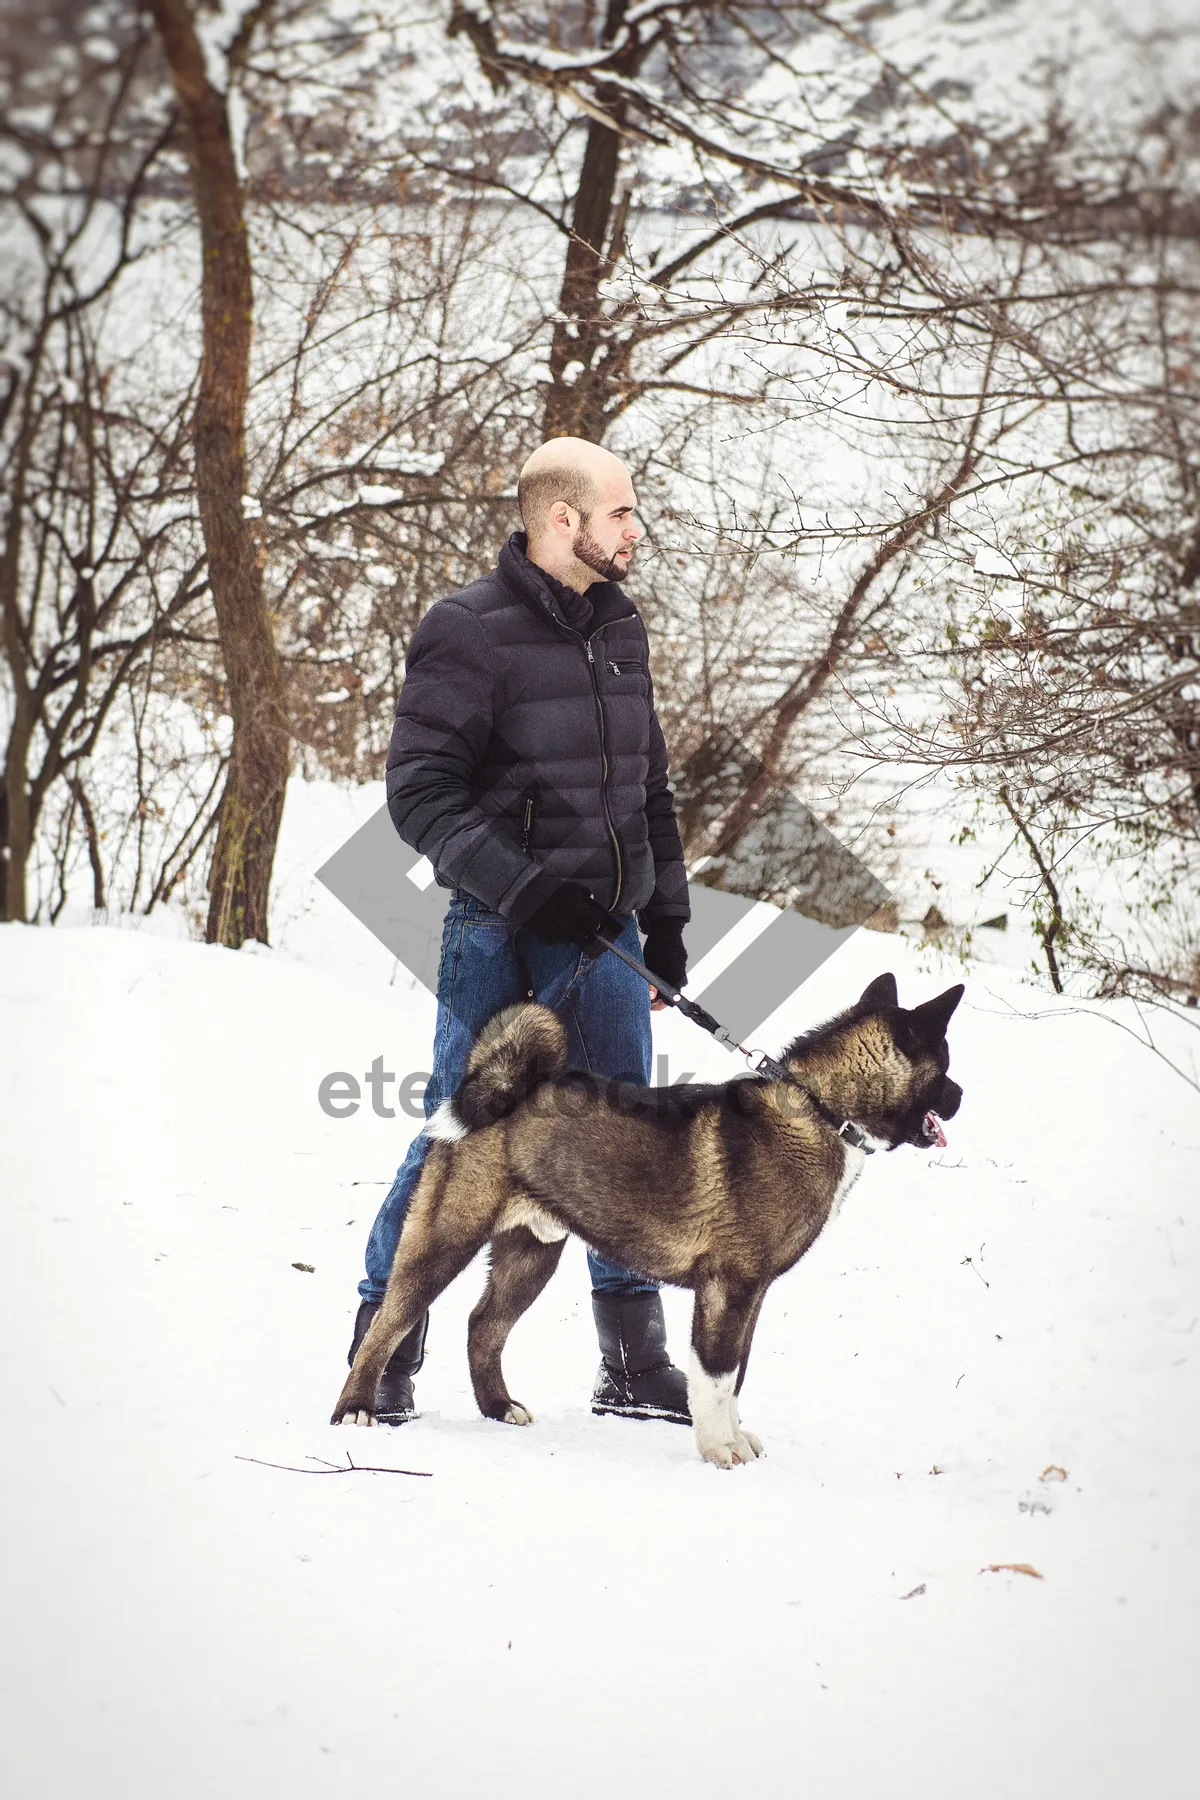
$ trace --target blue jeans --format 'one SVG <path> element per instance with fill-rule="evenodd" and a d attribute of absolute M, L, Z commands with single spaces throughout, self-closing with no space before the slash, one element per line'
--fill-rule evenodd
<path fill-rule="evenodd" d="M 649 1084 L 652 1050 L 649 989 L 646 982 L 617 957 L 605 952 L 592 960 L 573 944 L 548 944 L 525 932 L 521 940 L 537 999 L 557 1011 L 567 1033 L 567 1066 Z M 454 889 L 446 912 L 439 967 L 433 1069 L 422 1100 L 427 1120 L 465 1076 L 468 1053 L 481 1026 L 498 1010 L 523 998 L 506 920 L 463 891 Z M 403 1222 L 431 1141 L 422 1131 L 414 1138 L 370 1232 L 365 1258 L 366 1274 L 357 1291 L 368 1301 L 382 1301 Z M 621 1296 L 657 1290 L 658 1285 L 588 1251 L 588 1261 L 594 1290 Z M 641 955 L 636 924 L 631 915 L 618 941 L 631 954 Z"/>

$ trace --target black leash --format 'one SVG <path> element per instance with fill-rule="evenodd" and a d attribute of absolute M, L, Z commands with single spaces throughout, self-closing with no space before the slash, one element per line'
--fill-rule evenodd
<path fill-rule="evenodd" d="M 815 1110 L 847 1144 L 868 1154 L 874 1153 L 865 1134 L 852 1120 L 841 1120 L 807 1087 L 796 1079 L 784 1065 L 764 1051 L 756 1052 L 743 1045 L 710 1013 L 621 947 L 600 930 L 595 936 L 658 992 L 665 1001 L 718 1040 L 747 1059 L 753 1072 L 789 1086 L 805 1094 Z M 523 927 L 517 925 L 510 935 L 521 990 L 527 1000 L 536 1001 L 536 992 L 521 938 Z"/>
<path fill-rule="evenodd" d="M 756 1052 L 743 1045 L 711 1014 L 610 939 L 601 931 L 596 934 L 609 949 L 634 970 L 669 1004 L 675 1007 L 686 1017 L 748 1060 L 753 1072 L 790 1086 L 805 1094 L 819 1114 L 850 1146 L 872 1155 L 874 1149 L 867 1141 L 867 1134 L 850 1120 L 840 1120 L 811 1090 L 798 1080 L 784 1065 L 764 1051 Z M 758 1061 L 751 1060 L 757 1054 Z"/>

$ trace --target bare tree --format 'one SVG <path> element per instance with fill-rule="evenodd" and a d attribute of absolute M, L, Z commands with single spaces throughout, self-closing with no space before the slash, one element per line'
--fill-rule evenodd
<path fill-rule="evenodd" d="M 111 56 L 68 42 L 54 58 L 36 55 L 38 20 L 32 19 L 4 69 L 9 183 L 0 197 L 10 261 L 0 300 L 4 390 L 0 411 L 0 448 L 5 496 L 0 581 L 6 738 L 0 824 L 3 918 L 30 917 L 29 874 L 40 832 L 51 815 L 57 819 L 58 901 L 42 896 L 51 913 L 63 903 L 63 873 L 76 825 L 82 828 L 96 905 L 107 895 L 101 845 L 106 828 L 93 762 L 115 708 L 157 650 L 196 608 L 203 589 L 200 558 L 177 529 L 189 512 L 190 463 L 184 423 L 188 395 L 139 379 L 136 356 L 118 348 L 112 322 L 146 248 L 137 228 L 139 207 L 159 167 L 172 122 L 147 74 L 146 33 L 133 22 Z"/>
<path fill-rule="evenodd" d="M 290 743 L 279 662 L 266 604 L 257 540 L 242 508 L 245 489 L 245 421 L 253 320 L 253 286 L 241 181 L 234 153 L 227 95 L 210 80 L 193 10 L 184 0 L 148 0 L 178 103 L 200 240 L 202 348 L 194 427 L 196 493 L 208 560 L 208 573 L 222 647 L 233 741 L 210 874 L 209 940 L 238 947 L 247 937 L 267 942 L 270 880 L 286 788 Z M 249 32 L 247 23 L 232 51 L 243 55 Z"/>
<path fill-rule="evenodd" d="M 948 428 L 934 368 L 954 359 L 956 410 L 987 397 L 985 451 L 940 534 L 927 540 L 920 561 L 919 609 L 910 608 L 905 654 L 939 698 L 921 709 L 874 702 L 875 749 L 959 773 L 1004 821 L 1013 855 L 1029 872 L 1034 922 L 1051 984 L 1061 989 L 1072 966 L 1108 991 L 1130 983 L 1200 995 L 1200 923 L 1194 901 L 1200 864 L 1200 541 L 1200 421 L 1195 374 L 1200 365 L 1200 259 L 1183 223 L 1194 214 L 1198 137 L 1192 115 L 1167 104 L 1129 130 L 1120 155 L 1124 180 L 1154 199 L 1131 218 L 1111 208 L 1100 231 L 1078 220 L 1043 244 L 995 243 L 969 276 L 934 255 L 864 289 L 863 314 L 900 338 L 887 375 L 940 433 Z"/>

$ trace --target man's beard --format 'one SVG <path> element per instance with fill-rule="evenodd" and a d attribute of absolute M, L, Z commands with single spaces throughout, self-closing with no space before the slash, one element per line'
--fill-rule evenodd
<path fill-rule="evenodd" d="M 603 579 L 621 583 L 628 568 L 614 557 L 607 557 L 603 549 L 591 534 L 586 520 L 582 520 L 574 540 L 573 551 L 576 558 Z"/>

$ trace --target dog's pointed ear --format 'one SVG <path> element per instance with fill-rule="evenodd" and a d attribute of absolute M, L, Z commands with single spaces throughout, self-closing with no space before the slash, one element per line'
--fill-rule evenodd
<path fill-rule="evenodd" d="M 944 1039 L 949 1021 L 962 998 L 965 990 L 961 983 L 948 989 L 942 994 L 907 1013 L 906 1020 L 918 1042 L 928 1045 L 940 1043 Z"/>
<path fill-rule="evenodd" d="M 878 977 L 870 983 L 861 996 L 858 1005 L 865 1013 L 883 1007 L 898 1008 L 898 991 L 895 975 L 889 972 Z"/>

